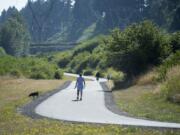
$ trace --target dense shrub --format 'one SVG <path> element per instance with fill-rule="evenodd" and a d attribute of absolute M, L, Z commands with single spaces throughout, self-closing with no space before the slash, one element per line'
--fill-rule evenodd
<path fill-rule="evenodd" d="M 84 71 L 83 69 L 83 74 L 89 76 L 89 75 L 93 75 L 93 70 L 91 69 L 85 69 Z"/>
<path fill-rule="evenodd" d="M 106 73 L 106 77 L 109 75 L 112 80 L 117 81 L 122 81 L 124 78 L 124 74 L 123 73 L 112 68 L 108 68 L 107 72 Z"/>
<path fill-rule="evenodd" d="M 57 79 L 62 79 L 63 78 L 63 74 L 62 70 L 57 70 L 54 75 L 54 78 Z"/>
<path fill-rule="evenodd" d="M 30 76 L 30 78 L 35 79 L 49 79 L 49 77 L 43 72 L 35 72 L 37 73 L 32 73 Z"/>
<path fill-rule="evenodd" d="M 159 68 L 158 70 L 159 74 L 159 80 L 165 80 L 166 78 L 165 79 L 167 71 L 171 68 L 176 65 L 180 65 L 180 51 L 178 51 L 174 54 L 173 54 L 166 59 L 165 59 L 163 63 Z"/>
<path fill-rule="evenodd" d="M 49 61 L 51 61 L 55 63 L 57 63 L 57 65 L 61 68 L 66 68 L 66 67 L 68 64 L 68 62 L 69 64 L 72 59 L 72 52 L 70 51 L 64 51 L 66 52 L 57 53 L 53 55 L 53 56 L 49 58 Z"/>
<path fill-rule="evenodd" d="M 149 67 L 158 66 L 162 63 L 163 60 L 170 56 L 173 52 L 177 52 L 176 55 L 178 55 L 179 39 L 179 33 L 170 34 L 166 33 L 153 23 L 149 21 L 144 21 L 138 24 L 134 24 L 128 27 L 123 31 L 121 31 L 118 29 L 113 30 L 109 36 L 105 36 L 101 38 L 98 38 L 84 42 L 75 48 L 73 51 L 65 52 L 55 55 L 51 59 L 57 62 L 60 67 L 66 68 L 66 71 L 75 73 L 79 73 L 84 71 L 87 74 L 91 74 L 90 69 L 97 71 L 97 70 L 102 71 L 103 76 L 106 70 L 111 66 L 113 70 L 116 69 L 113 73 L 115 72 L 114 79 L 118 80 L 118 76 L 121 76 L 121 73 L 116 73 L 120 71 L 125 73 L 127 78 L 131 79 L 135 76 L 141 74 L 146 71 Z M 166 72 L 166 68 L 170 67 L 165 64 L 160 72 L 162 72 L 162 76 L 164 76 Z M 178 57 L 179 56 L 175 56 L 177 57 L 176 61 L 177 61 Z M 150 78 L 153 76 L 149 76 L 149 80 Z M 172 63 L 178 63 L 174 62 Z"/>
<path fill-rule="evenodd" d="M 54 74 L 57 68 L 56 64 L 50 63 L 46 60 L 41 58 L 30 57 L 22 58 L 17 58 L 9 56 L 4 56 L 0 58 L 0 75 L 6 75 L 10 74 L 15 76 L 19 76 L 20 74 L 28 78 L 39 79 L 52 79 L 54 78 Z"/>
<path fill-rule="evenodd" d="M 11 71 L 10 70 L 10 75 L 14 76 L 19 78 L 20 76 L 21 78 L 22 74 L 19 70 L 15 69 Z"/>
<path fill-rule="evenodd" d="M 170 43 L 172 46 L 173 52 L 177 52 L 175 51 L 180 50 L 180 31 L 172 34 L 170 39 Z"/>
<path fill-rule="evenodd" d="M 171 46 L 170 46 L 166 36 L 160 31 L 156 25 L 151 22 L 147 21 L 144 21 L 144 22 L 137 24 L 132 25 L 127 28 L 123 31 L 121 31 L 118 29 L 114 30 L 109 38 L 105 41 L 107 56 L 107 64 L 111 65 L 112 66 L 129 74 L 137 74 L 141 72 L 146 69 L 149 65 L 155 65 L 160 63 L 162 59 L 166 58 L 171 52 Z"/>
<path fill-rule="evenodd" d="M 169 69 L 168 70 L 166 74 L 166 80 L 162 87 L 162 89 L 161 93 L 166 99 L 171 101 L 174 102 L 180 103 L 180 65 L 176 66 L 175 66 Z"/>
<path fill-rule="evenodd" d="M 158 79 L 158 73 L 156 68 L 154 68 L 149 70 L 147 71 L 149 72 L 146 72 L 140 75 L 133 80 L 134 84 L 141 85 L 143 85 L 156 84 Z"/>
<path fill-rule="evenodd" d="M 73 56 L 75 56 L 79 54 L 80 53 L 88 51 L 88 52 L 92 53 L 92 52 L 99 44 L 99 37 L 89 40 L 86 41 L 82 43 L 75 48 L 73 52 Z"/>
<path fill-rule="evenodd" d="M 95 67 L 98 69 L 105 70 L 108 66 L 106 60 L 105 46 L 104 41 L 105 37 L 104 39 L 99 39 L 99 41 L 100 45 L 94 49 L 91 57 L 92 59 L 92 63 L 91 61 L 92 68 L 96 68 Z"/>
<path fill-rule="evenodd" d="M 5 48 L 6 53 L 15 56 L 21 56 L 28 55 L 29 51 L 29 46 L 30 36 L 28 30 L 27 31 L 25 23 L 21 15 L 17 12 L 16 12 L 3 24 L 1 29 L 0 30 L 0 46 L 3 46 L 4 50 Z"/>
<path fill-rule="evenodd" d="M 88 52 L 84 52 L 82 53 L 81 53 L 74 57 L 71 61 L 68 66 L 72 69 L 72 72 L 77 73 L 82 73 L 83 71 L 84 70 L 88 67 L 90 66 L 91 58 L 90 60 L 91 54 Z"/>

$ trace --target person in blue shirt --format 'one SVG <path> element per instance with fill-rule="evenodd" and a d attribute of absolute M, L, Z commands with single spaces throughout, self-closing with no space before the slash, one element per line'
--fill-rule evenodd
<path fill-rule="evenodd" d="M 77 100 L 79 100 L 79 92 L 80 94 L 80 100 L 82 100 L 83 90 L 85 86 L 85 81 L 83 77 L 82 78 L 82 74 L 79 74 L 79 78 L 78 76 L 76 83 L 75 88 L 77 88 Z"/>

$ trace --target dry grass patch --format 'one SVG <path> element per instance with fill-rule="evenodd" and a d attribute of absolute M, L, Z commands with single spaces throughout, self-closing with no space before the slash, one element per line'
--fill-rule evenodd
<path fill-rule="evenodd" d="M 114 97 L 117 104 L 121 109 L 122 110 L 129 113 L 131 115 L 136 117 L 145 118 L 162 121 L 176 122 L 180 122 L 180 107 L 178 104 L 174 104 L 167 101 L 163 98 L 157 92 L 160 87 L 156 85 L 136 85 L 126 89 L 113 92 Z"/>
<path fill-rule="evenodd" d="M 111 92 L 114 87 L 114 82 L 112 80 L 108 80 L 110 81 L 106 82 L 106 84 L 109 89 L 110 91 L 111 89 Z"/>
<path fill-rule="evenodd" d="M 4 102 L 4 105 L 9 102 L 11 102 L 16 101 L 21 99 L 28 100 L 30 99 L 28 97 L 29 93 L 36 91 L 39 91 L 41 95 L 43 93 L 54 89 L 61 85 L 66 81 L 62 80 L 40 80 L 22 79 L 18 79 L 7 77 L 0 77 L 0 104 L 1 108 Z"/>
<path fill-rule="evenodd" d="M 91 134 L 100 135 L 155 135 L 178 135 L 178 131 L 169 130 L 161 131 L 150 129 L 144 129 L 133 127 L 124 127 L 112 125 L 100 125 L 78 124 L 73 124 L 61 122 L 60 121 L 43 119 L 39 120 L 35 120 L 17 113 L 16 108 L 26 103 L 30 100 L 27 96 L 31 91 L 37 90 L 43 93 L 53 89 L 57 87 L 62 84 L 66 80 L 36 80 L 22 79 L 4 78 L 0 78 L 0 131 L 0 135 L 93 135 Z"/>
<path fill-rule="evenodd" d="M 166 79 L 169 80 L 170 80 L 177 76 L 180 76 L 180 65 L 176 65 L 178 66 L 175 66 L 169 69 L 166 75 Z"/>
<path fill-rule="evenodd" d="M 175 66 L 169 69 L 166 74 L 166 80 L 162 85 L 161 91 L 160 94 L 168 100 L 175 103 L 179 103 L 180 105 L 180 65 L 176 66 Z"/>
<path fill-rule="evenodd" d="M 156 79 L 158 76 L 158 74 L 156 70 L 154 69 L 152 70 L 147 73 L 140 76 L 136 79 L 135 78 L 135 82 L 134 80 L 135 84 L 140 85 L 155 84 L 156 84 Z"/>

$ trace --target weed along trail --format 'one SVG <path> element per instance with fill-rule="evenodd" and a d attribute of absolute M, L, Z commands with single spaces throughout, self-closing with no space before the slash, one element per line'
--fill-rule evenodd
<path fill-rule="evenodd" d="M 39 104 L 35 109 L 35 112 L 39 115 L 46 117 L 65 121 L 95 123 L 110 124 L 128 125 L 135 126 L 151 127 L 164 128 L 179 128 L 180 130 L 180 123 L 175 123 L 161 122 L 148 120 L 144 120 L 125 116 L 116 114 L 107 109 L 105 105 L 105 95 L 103 89 L 100 84 L 99 82 L 105 82 L 107 80 L 105 79 L 101 79 L 97 82 L 94 77 L 86 77 L 84 78 L 91 79 L 93 80 L 91 81 L 86 81 L 86 86 L 84 90 L 83 96 L 83 100 L 81 101 L 76 101 L 76 90 L 74 89 L 75 85 L 75 81 L 71 83 L 68 87 L 55 94 L 51 96 L 47 99 Z M 72 76 L 76 76 L 78 75 L 71 74 L 67 74 L 66 72 L 66 75 Z"/>

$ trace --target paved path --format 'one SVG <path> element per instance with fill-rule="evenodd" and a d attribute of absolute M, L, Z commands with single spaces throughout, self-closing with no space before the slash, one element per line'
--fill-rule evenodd
<path fill-rule="evenodd" d="M 115 114 L 110 111 L 105 107 L 104 94 L 103 90 L 100 84 L 92 77 L 86 77 L 86 78 L 94 80 L 94 81 L 86 81 L 86 86 L 84 90 L 83 100 L 81 101 L 75 101 L 76 97 L 76 90 L 74 89 L 75 83 L 76 82 L 73 82 L 65 89 L 48 98 L 48 99 L 43 102 L 36 107 L 35 112 L 40 115 L 51 118 L 68 121 L 81 122 L 95 123 L 114 124 L 127 125 L 140 126 L 153 127 L 174 128 L 179 128 L 180 130 L 180 123 L 170 123 L 153 121 L 147 120 L 143 120 Z M 106 79 L 100 79 L 101 82 L 106 81 Z M 75 76 L 77 75 L 67 74 L 66 75 Z"/>

